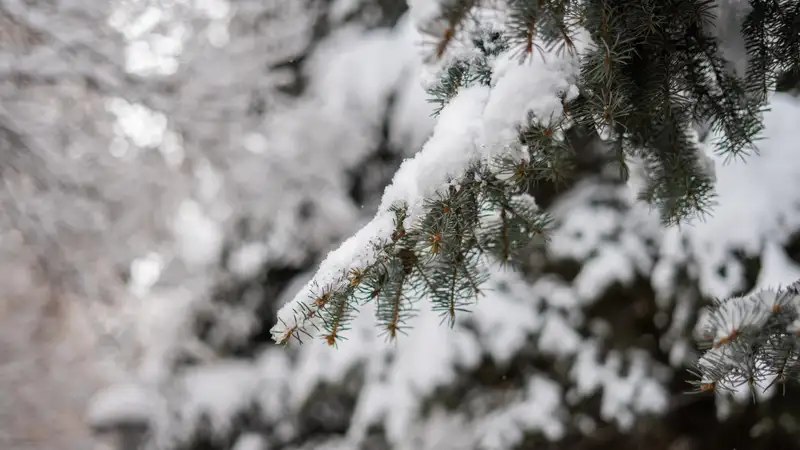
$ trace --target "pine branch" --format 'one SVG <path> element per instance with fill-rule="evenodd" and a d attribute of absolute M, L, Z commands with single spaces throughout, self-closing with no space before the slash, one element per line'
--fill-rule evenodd
<path fill-rule="evenodd" d="M 759 101 L 764 101 L 769 91 L 773 90 L 778 77 L 797 68 L 800 60 L 800 3 L 795 0 L 750 0 L 751 10 L 744 21 L 742 31 L 749 60 L 746 81 L 747 90 Z"/>
<path fill-rule="evenodd" d="M 434 48 L 432 53 L 435 59 L 441 59 L 463 28 L 464 24 L 470 16 L 474 9 L 479 6 L 481 0 L 445 0 L 439 3 L 440 9 L 439 15 L 430 23 L 424 25 L 419 29 L 423 34 L 428 36 L 432 43 Z"/>
<path fill-rule="evenodd" d="M 762 291 L 746 297 L 738 297 L 715 302 L 703 324 L 701 347 L 707 349 L 692 371 L 697 378 L 691 382 L 697 391 L 732 391 L 746 385 L 755 399 L 755 389 L 767 390 L 777 383 L 785 386 L 788 381 L 800 380 L 800 280 L 784 289 Z"/>
<path fill-rule="evenodd" d="M 396 215 L 395 229 L 391 237 L 375 247 L 378 254 L 375 263 L 349 270 L 349 278 L 343 274 L 335 283 L 314 292 L 312 304 L 294 313 L 300 316 L 299 325 L 286 328 L 276 339 L 280 343 L 299 337 L 298 330 L 304 329 L 303 323 L 313 323 L 313 319 L 320 318 L 324 326 L 323 338 L 329 345 L 334 345 L 348 325 L 356 309 L 352 304 L 377 300 L 377 318 L 385 336 L 391 340 L 404 330 L 409 319 L 413 317 L 412 298 L 429 298 L 434 307 L 451 326 L 455 323 L 455 313 L 466 312 L 480 294 L 480 287 L 486 278 L 483 268 L 489 263 L 487 251 L 493 246 L 480 243 L 479 235 L 486 232 L 480 219 L 487 212 L 498 212 L 498 200 L 505 202 L 501 208 L 514 218 L 507 223 L 514 251 L 521 249 L 534 235 L 543 235 L 551 220 L 535 206 L 531 197 L 517 196 L 507 202 L 503 199 L 518 188 L 512 180 L 500 180 L 487 165 L 479 163 L 459 180 L 459 188 L 451 187 L 436 199 L 426 202 L 426 215 L 407 230 L 404 224 L 406 209 L 402 204 L 392 208 Z"/>
<path fill-rule="evenodd" d="M 324 340 L 334 345 L 359 305 L 376 301 L 378 321 L 389 339 L 395 339 L 413 315 L 415 299 L 428 299 L 452 327 L 457 311 L 465 311 L 478 298 L 488 263 L 513 263 L 515 253 L 536 236 L 546 235 L 549 219 L 529 195 L 542 182 L 563 186 L 574 178 L 576 156 L 566 136 L 571 129 L 594 130 L 605 141 L 625 176 L 627 156 L 645 161 L 647 182 L 639 198 L 657 207 L 666 226 L 710 211 L 714 203 L 714 179 L 692 129 L 697 122 L 710 123 L 717 136 L 717 151 L 729 157 L 743 157 L 755 149 L 767 96 L 777 77 L 800 67 L 800 2 L 784 0 L 752 0 L 753 7 L 742 28 L 751 61 L 744 79 L 733 73 L 719 51 L 719 42 L 707 31 L 714 19 L 716 3 L 710 0 L 511 0 L 495 3 L 506 23 L 501 31 L 494 28 L 495 18 L 482 23 L 488 10 L 477 0 L 443 1 L 440 16 L 421 30 L 436 38 L 433 56 L 439 60 L 457 38 L 473 48 L 450 54 L 437 85 L 428 91 L 447 132 L 463 127 L 463 133 L 454 133 L 459 147 L 423 152 L 403 166 L 397 176 L 412 186 L 412 194 L 397 195 L 402 183 L 390 187 L 376 219 L 347 245 L 362 246 L 333 254 L 327 268 L 342 269 L 337 273 L 325 273 L 325 289 L 312 291 L 311 302 L 298 298 L 280 312 L 280 323 L 272 329 L 277 342 L 299 337 L 311 327 L 325 328 Z M 485 103 L 457 103 L 463 99 L 486 98 L 495 87 L 494 63 L 517 55 L 521 64 L 532 64 L 570 88 L 540 100 L 549 107 L 530 112 L 518 128 L 516 139 L 501 152 L 474 149 Z M 712 349 L 700 371 L 722 387 L 733 373 L 755 385 L 764 360 L 739 361 L 735 355 L 785 351 L 779 332 L 768 335 L 771 347 L 758 340 L 742 341 L 743 350 L 731 357 L 730 350 Z M 421 185 L 420 177 L 432 177 L 439 189 L 432 192 Z M 573 62 L 580 62 L 580 73 L 571 72 Z M 534 51 L 543 54 L 541 60 L 531 57 Z"/>
<path fill-rule="evenodd" d="M 489 61 L 508 49 L 508 41 L 499 33 L 486 28 L 479 28 L 471 39 L 473 44 L 480 52 L 468 59 L 457 59 L 452 62 L 442 71 L 438 83 L 427 90 L 428 102 L 436 105 L 432 113 L 433 116 L 438 116 L 441 111 L 458 92 L 462 88 L 471 86 L 477 83 L 488 87 L 491 79 L 491 70 L 489 66 Z"/>

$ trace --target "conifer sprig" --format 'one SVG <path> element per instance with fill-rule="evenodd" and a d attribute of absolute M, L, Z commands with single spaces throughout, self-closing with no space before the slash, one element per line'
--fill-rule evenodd
<path fill-rule="evenodd" d="M 508 49 L 508 44 L 501 33 L 485 28 L 478 28 L 474 33 L 471 40 L 478 52 L 467 59 L 457 59 L 444 68 L 437 84 L 427 90 L 428 102 L 436 105 L 432 113 L 433 116 L 438 116 L 444 106 L 458 93 L 460 89 L 478 83 L 485 86 L 490 85 L 491 75 L 490 61 Z"/>
<path fill-rule="evenodd" d="M 504 159 L 491 163 L 479 162 L 459 179 L 452 181 L 446 189 L 425 203 L 425 215 L 409 227 L 404 226 L 407 212 L 405 205 L 395 205 L 392 209 L 395 215 L 395 229 L 390 237 L 375 244 L 376 259 L 372 264 L 352 269 L 324 288 L 311 290 L 312 304 L 294 312 L 300 319 L 295 326 L 286 328 L 276 340 L 281 343 L 300 336 L 306 325 L 318 326 L 313 319 L 320 319 L 322 337 L 331 346 L 342 338 L 359 304 L 376 301 L 377 318 L 383 336 L 392 340 L 405 330 L 409 319 L 414 317 L 416 299 L 428 298 L 432 306 L 451 327 L 455 324 L 457 313 L 468 311 L 481 294 L 481 286 L 487 279 L 485 268 L 495 261 L 510 262 L 521 248 L 536 235 L 546 239 L 550 217 L 538 208 L 525 189 L 551 174 L 545 170 L 520 172 L 515 176 L 503 176 Z M 527 154 L 522 161 L 536 161 L 538 153 L 563 145 L 556 134 L 534 133 L 537 125 L 520 128 L 520 136 L 535 134 L 536 138 L 525 147 Z"/>
<path fill-rule="evenodd" d="M 691 383 L 697 391 L 732 391 L 745 386 L 754 398 L 759 389 L 763 391 L 777 384 L 785 386 L 788 381 L 800 379 L 800 280 L 784 289 L 762 291 L 749 296 L 732 298 L 715 302 L 701 326 L 701 348 L 706 350 L 692 371 L 696 378 Z"/>
<path fill-rule="evenodd" d="M 765 101 L 768 93 L 773 90 L 777 79 L 783 74 L 800 70 L 800 3 L 796 0 L 750 0 L 751 10 L 743 22 L 742 30 L 749 59 L 746 80 L 746 89 L 759 101 Z"/>

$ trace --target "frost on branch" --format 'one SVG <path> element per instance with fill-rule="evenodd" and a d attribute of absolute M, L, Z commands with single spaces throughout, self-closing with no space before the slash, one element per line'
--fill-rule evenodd
<path fill-rule="evenodd" d="M 800 347 L 798 339 L 800 335 L 800 280 L 783 289 L 768 289 L 743 297 L 735 297 L 716 302 L 701 323 L 702 343 L 707 349 L 696 365 L 695 371 L 699 379 L 694 382 L 700 391 L 735 390 L 746 386 L 755 398 L 756 388 L 765 391 L 776 384 L 785 385 L 787 381 L 798 378 L 800 374 Z"/>

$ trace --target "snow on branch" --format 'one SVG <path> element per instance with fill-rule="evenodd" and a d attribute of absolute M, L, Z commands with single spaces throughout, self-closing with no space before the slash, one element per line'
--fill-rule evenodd
<path fill-rule="evenodd" d="M 312 337 L 323 329 L 323 338 L 331 345 L 336 343 L 360 304 L 376 300 L 379 319 L 389 338 L 394 338 L 414 309 L 413 299 L 427 297 L 452 325 L 454 313 L 467 307 L 463 297 L 478 295 L 481 278 L 478 268 L 485 250 L 495 244 L 481 241 L 478 217 L 492 212 L 502 218 L 503 252 L 512 244 L 508 227 L 515 225 L 520 233 L 529 237 L 541 231 L 542 214 L 532 201 L 506 202 L 509 186 L 519 180 L 502 172 L 510 167 L 495 163 L 503 159 L 534 165 L 535 153 L 548 146 L 555 148 L 557 144 L 534 145 L 530 133 L 537 133 L 537 140 L 563 141 L 563 129 L 569 121 L 563 116 L 564 104 L 578 95 L 579 60 L 577 52 L 545 52 L 542 58 L 520 59 L 516 52 L 507 50 L 486 60 L 491 73 L 488 82 L 462 86 L 442 109 L 432 136 L 416 156 L 404 162 L 385 191 L 378 212 L 368 224 L 327 256 L 306 288 L 281 308 L 271 333 L 275 342 L 284 343 L 291 338 Z M 528 125 L 528 142 L 520 141 L 520 131 Z"/>
<path fill-rule="evenodd" d="M 784 289 L 767 289 L 748 296 L 731 298 L 716 302 L 701 322 L 701 345 L 707 349 L 697 363 L 694 372 L 697 378 L 693 383 L 698 391 L 735 391 L 742 387 L 747 387 L 755 398 L 757 387 L 766 391 L 777 383 L 784 385 L 787 381 L 800 379 L 800 279 Z"/>
<path fill-rule="evenodd" d="M 344 283 L 343 277 L 352 271 L 375 262 L 381 241 L 386 240 L 395 228 L 395 214 L 391 206 L 401 202 L 408 205 L 408 214 L 402 226 L 407 227 L 424 212 L 423 201 L 447 184 L 449 179 L 459 175 L 481 156 L 479 138 L 481 127 L 480 119 L 488 97 L 488 89 L 479 87 L 462 91 L 442 114 L 433 135 L 419 154 L 403 163 L 390 186 L 386 189 L 378 212 L 372 220 L 337 249 L 331 252 L 321 264 L 315 276 L 299 294 L 279 311 L 278 318 L 279 322 L 271 331 L 276 341 L 282 342 L 299 332 L 324 326 L 320 317 L 310 313 L 316 310 L 313 297 L 309 298 L 308 291 L 316 293 L 318 286 L 333 286 Z"/>

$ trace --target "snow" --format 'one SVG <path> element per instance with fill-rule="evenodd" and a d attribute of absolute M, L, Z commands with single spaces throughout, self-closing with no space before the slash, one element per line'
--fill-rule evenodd
<path fill-rule="evenodd" d="M 19 74 L 32 79 L 26 86 L 4 83 L 3 103 L 13 112 L 11 124 L 43 149 L 32 155 L 45 158 L 40 182 L 53 190 L 25 200 L 26 220 L 46 211 L 53 221 L 42 223 L 34 245 L 48 248 L 27 248 L 24 257 L 48 256 L 66 283 L 78 285 L 79 301 L 59 290 L 55 309 L 49 304 L 42 311 L 87 307 L 92 319 L 124 324 L 122 332 L 111 326 L 96 334 L 86 326 L 81 331 L 111 347 L 113 356 L 128 364 L 118 369 L 167 389 L 183 358 L 201 366 L 217 356 L 195 336 L 191 323 L 217 281 L 223 232 L 226 240 L 236 219 L 252 219 L 255 240 L 268 233 L 270 253 L 242 251 L 234 261 L 235 268 L 250 273 L 260 257 L 286 262 L 323 250 L 350 230 L 359 217 L 346 192 L 347 170 L 367 157 L 379 139 L 385 97 L 409 86 L 408 59 L 400 57 L 412 47 L 402 33 L 362 33 L 319 52 L 312 70 L 337 76 L 335 82 L 351 81 L 349 90 L 318 75 L 309 78 L 309 90 L 318 100 L 290 109 L 275 99 L 271 64 L 309 44 L 313 19 L 304 2 L 276 1 L 236 2 L 236 8 L 246 8 L 253 14 L 239 14 L 239 21 L 293 12 L 287 20 L 275 20 L 245 36 L 232 24 L 232 41 L 223 58 L 204 42 L 202 18 L 186 13 L 190 2 L 102 2 L 72 1 L 41 10 L 17 1 L 5 2 L 20 22 L 12 24 L 12 52 L 1 55 L 4 75 Z M 302 127 L 278 131 L 319 136 L 309 142 L 291 138 L 282 151 L 290 164 L 267 171 L 277 150 L 266 148 L 256 157 L 244 148 L 242 138 L 256 130 L 275 143 L 275 130 L 245 114 L 248 97 L 263 93 L 270 108 L 289 111 L 282 123 L 311 124 L 315 134 Z M 303 196 L 316 197 L 327 207 L 316 212 L 331 221 L 299 220 L 294 210 Z M 350 67 L 362 39 L 370 52 L 389 55 L 384 73 L 367 64 Z M 61 434 L 59 420 L 83 431 L 74 414 L 50 420 L 59 400 L 40 393 L 48 410 L 46 433 Z M 121 29 L 130 24 L 128 48 L 104 27 L 105 8 L 118 8 L 112 22 Z M 72 381 L 82 387 L 62 394 L 83 407 L 80 397 L 90 381 L 80 376 Z M 323 91 L 342 92 L 342 102 L 319 109 Z M 396 133 L 417 139 L 427 133 L 421 129 L 407 130 L 400 121 L 391 123 Z M 171 76 L 144 81 L 124 72 L 126 56 L 129 70 Z M 241 321 L 218 315 L 234 332 L 247 332 Z M 75 218 L 98 223 L 88 233 L 73 224 Z M 46 31 L 39 36 L 14 33 L 28 25 Z M 354 97 L 358 83 L 371 86 L 367 98 Z M 65 185 L 54 174 L 71 174 L 77 183 Z M 348 59 L 337 62 L 335 56 L 345 47 L 353 50 Z M 120 409 L 135 403 L 130 398 L 116 396 Z M 123 280 L 129 267 L 132 292 L 126 292 Z M 196 176 L 217 175 L 211 183 L 197 183 Z M 32 51 L 15 52 L 19 43 L 32 44 Z M 402 114 L 418 114 L 411 100 Z M 314 161 L 299 168 L 293 157 Z M 78 190 L 80 195 L 66 196 L 63 187 Z M 278 29 L 288 30 L 289 37 L 277 38 Z M 225 209 L 236 211 L 236 218 L 225 218 Z M 153 264 L 148 255 L 157 255 L 164 263 Z M 161 165 L 166 154 L 172 155 L 168 168 Z M 88 215 L 80 203 L 93 203 Z M 405 118 L 410 127 L 423 122 Z M 126 97 L 146 97 L 141 104 Z M 108 103 L 99 92 L 113 94 Z M 66 262 L 51 258 L 66 253 Z M 46 286 L 37 279 L 37 292 Z M 341 132 L 333 140 L 331 128 Z M 242 175 L 241 165 L 252 169 Z M 197 55 L 201 51 L 213 64 Z M 40 386 L 31 380 L 32 391 Z"/>
<path fill-rule="evenodd" d="M 177 212 L 173 227 L 177 242 L 178 251 L 183 260 L 188 264 L 199 266 L 213 263 L 221 249 L 223 238 L 223 231 L 218 223 L 210 218 L 199 203 L 193 200 L 187 200 L 182 203 Z"/>
<path fill-rule="evenodd" d="M 523 439 L 525 430 L 540 431 L 547 439 L 554 441 L 564 436 L 566 432 L 564 424 L 560 417 L 561 399 L 561 388 L 556 382 L 540 376 L 532 376 L 529 380 L 521 400 L 500 411 L 491 414 L 482 423 L 477 432 L 481 437 L 478 448 L 482 450 L 500 450 L 512 448 L 520 443 Z"/>
<path fill-rule="evenodd" d="M 156 383 L 168 376 L 171 363 L 181 354 L 190 354 L 205 360 L 209 355 L 209 350 L 199 343 L 192 333 L 191 320 L 202 305 L 193 296 L 192 290 L 187 287 L 154 290 L 139 298 L 134 299 L 117 313 L 134 324 L 135 341 L 141 346 L 137 370 L 140 377 L 150 383 Z"/>
<path fill-rule="evenodd" d="M 136 384 L 124 384 L 120 383 L 109 387 L 96 394 L 89 405 L 87 411 L 87 420 L 91 426 L 97 429 L 110 429 L 126 425 L 131 426 L 136 425 L 146 427 L 151 420 L 153 408 L 156 404 L 152 393 L 141 386 Z"/>
<path fill-rule="evenodd" d="M 460 91 L 440 115 L 432 136 L 426 143 L 421 152 L 411 159 L 404 161 L 394 178 L 391 185 L 386 188 L 379 210 L 388 216 L 392 213 L 388 209 L 393 205 L 403 202 L 408 205 L 408 222 L 415 221 L 424 214 L 422 200 L 430 197 L 447 185 L 451 178 L 457 178 L 473 163 L 479 160 L 483 155 L 480 148 L 480 134 L 482 130 L 482 116 L 489 94 L 489 89 L 482 86 L 473 86 Z"/>
<path fill-rule="evenodd" d="M 703 340 L 713 340 L 714 347 L 703 354 L 698 362 L 704 384 L 737 388 L 737 395 L 741 396 L 750 392 L 750 385 L 745 389 L 739 389 L 738 381 L 746 381 L 744 376 L 729 369 L 740 366 L 742 362 L 755 358 L 754 369 L 759 379 L 766 375 L 775 376 L 766 372 L 773 368 L 759 360 L 769 354 L 772 343 L 763 344 L 767 347 L 754 355 L 745 354 L 740 348 L 731 345 L 731 341 L 746 340 L 763 333 L 769 322 L 774 319 L 776 312 L 792 311 L 795 315 L 800 305 L 800 296 L 790 288 L 777 290 L 773 289 L 761 290 L 747 296 L 725 299 L 710 310 L 704 311 L 697 325 L 698 333 Z M 796 320 L 785 328 L 784 333 L 797 333 L 800 320 Z M 780 342 L 777 335 L 773 337 Z"/>
<path fill-rule="evenodd" d="M 152 252 L 144 257 L 135 260 L 131 262 L 130 269 L 131 276 L 129 284 L 132 291 L 138 295 L 146 295 L 157 281 L 161 274 L 164 265 L 163 258 L 157 253 Z"/>
<path fill-rule="evenodd" d="M 766 242 L 762 253 L 761 272 L 753 290 L 772 289 L 787 285 L 796 280 L 800 280 L 800 266 L 795 262 L 789 258 L 776 241 Z"/>
<path fill-rule="evenodd" d="M 800 211 L 797 207 L 796 192 L 800 192 L 800 164 L 796 164 L 796 138 L 800 105 L 795 98 L 787 94 L 778 93 L 773 95 L 769 104 L 770 110 L 764 114 L 765 129 L 763 139 L 758 142 L 759 154 L 748 157 L 745 161 L 735 160 L 726 164 L 724 156 L 714 154 L 714 148 L 708 148 L 709 155 L 715 162 L 717 175 L 716 188 L 718 195 L 717 204 L 712 215 L 704 221 L 689 225 L 682 229 L 671 229 L 668 233 L 678 233 L 687 237 L 698 264 L 701 290 L 710 296 L 724 298 L 731 295 L 738 287 L 738 276 L 722 278 L 717 274 L 717 268 L 730 260 L 730 251 L 739 248 L 751 255 L 761 253 L 767 241 L 782 244 L 791 232 L 800 226 Z M 793 280 L 782 280 L 786 283 Z"/>
<path fill-rule="evenodd" d="M 284 352 L 263 352 L 254 364 L 254 368 L 258 373 L 259 379 L 261 384 L 255 398 L 262 411 L 264 417 L 275 422 L 285 416 L 288 392 L 288 386 L 293 380 L 294 371 L 291 366 L 288 355 Z"/>
<path fill-rule="evenodd" d="M 574 78 L 579 71 L 579 58 L 557 58 L 551 54 L 547 54 L 547 64 L 536 57 L 521 63 L 513 53 L 505 53 L 496 60 L 493 66 L 492 86 L 490 97 L 484 112 L 484 126 L 487 131 L 483 144 L 488 150 L 490 155 L 494 152 L 507 153 L 507 146 L 516 141 L 518 126 L 526 120 L 529 112 L 538 120 L 545 124 L 560 120 L 563 107 L 559 94 L 564 93 L 567 102 L 578 96 L 577 87 L 573 84 Z"/>
<path fill-rule="evenodd" d="M 604 362 L 597 361 L 598 352 L 595 345 L 589 344 L 582 348 L 577 357 L 571 371 L 571 378 L 576 384 L 577 392 L 582 396 L 588 396 L 600 389 L 602 390 L 601 415 L 603 419 L 614 422 L 623 429 L 629 429 L 633 424 L 634 416 L 644 413 L 656 413 L 665 410 L 668 404 L 667 392 L 661 383 L 648 374 L 647 368 L 653 366 L 653 362 L 649 360 L 646 354 L 634 350 L 625 355 L 630 365 L 627 375 L 622 378 L 619 374 L 623 361 L 623 355 L 616 351 L 610 352 Z"/>
<path fill-rule="evenodd" d="M 251 434 L 243 434 L 237 441 L 232 450 L 268 450 L 267 444 L 264 438 L 257 434 Z"/>
<path fill-rule="evenodd" d="M 546 354 L 554 354 L 560 356 L 567 356 L 576 353 L 580 347 L 581 341 L 581 337 L 566 321 L 560 313 L 552 312 L 545 316 L 544 321 L 544 325 L 538 342 L 538 346 L 541 351 Z"/>
<path fill-rule="evenodd" d="M 390 131 L 390 138 L 393 145 L 413 154 L 416 150 L 422 146 L 429 135 L 435 124 L 435 120 L 432 116 L 433 106 L 427 101 L 427 96 L 419 82 L 419 67 L 412 66 L 407 69 L 415 76 L 409 76 L 402 88 L 395 107 L 397 116 Z"/>
<path fill-rule="evenodd" d="M 498 271 L 493 273 L 492 281 L 493 289 L 487 291 L 486 295 L 479 300 L 468 317 L 477 329 L 480 343 L 485 353 L 491 355 L 497 362 L 502 364 L 508 362 L 519 348 L 524 346 L 529 334 L 539 329 L 542 325 L 542 318 L 535 311 L 541 300 L 528 291 L 528 286 L 515 277 L 513 273 Z"/>
<path fill-rule="evenodd" d="M 268 246 L 261 242 L 254 242 L 243 246 L 237 250 L 230 256 L 229 265 L 229 269 L 233 272 L 242 277 L 249 277 L 255 275 L 268 256 Z"/>
<path fill-rule="evenodd" d="M 545 299 L 551 307 L 567 310 L 571 310 L 580 305 L 579 300 L 572 288 L 568 284 L 563 282 L 559 278 L 547 276 L 537 280 L 537 285 L 541 291 L 546 293 Z"/>
<path fill-rule="evenodd" d="M 421 429 L 421 439 L 414 444 L 409 443 L 406 447 L 410 450 L 457 450 L 468 448 L 473 445 L 473 438 L 472 433 L 465 432 L 468 425 L 466 419 L 463 414 L 455 413 L 451 411 L 447 411 L 440 407 L 436 407 L 429 415 L 426 420 L 426 426 Z"/>
<path fill-rule="evenodd" d="M 332 21 L 339 22 L 345 19 L 347 15 L 351 14 L 356 11 L 360 4 L 361 0 L 334 0 L 329 13 Z"/>
<path fill-rule="evenodd" d="M 624 286 L 630 285 L 638 276 L 647 276 L 654 267 L 654 256 L 644 242 L 648 238 L 658 241 L 661 233 L 657 217 L 650 212 L 644 204 L 632 203 L 627 211 L 620 211 L 614 205 L 616 200 L 623 200 L 621 189 L 613 186 L 600 186 L 590 181 L 579 185 L 553 207 L 553 214 L 559 218 L 559 227 L 552 234 L 548 250 L 553 257 L 583 262 L 580 270 L 573 282 L 572 291 L 568 296 L 563 293 L 565 305 L 594 303 L 598 294 L 604 292 L 616 282 Z"/>
<path fill-rule="evenodd" d="M 409 8 L 410 16 L 416 24 L 422 25 L 438 17 L 442 6 L 446 0 L 409 0 L 407 1 Z"/>
<path fill-rule="evenodd" d="M 445 387 L 453 383 L 459 371 L 475 367 L 480 361 L 481 355 L 489 355 L 502 363 L 526 344 L 528 335 L 540 327 L 542 322 L 535 312 L 533 300 L 528 286 L 512 271 L 496 270 L 485 295 L 475 306 L 475 312 L 456 323 L 456 329 L 441 326 L 439 316 L 428 308 L 420 309 L 419 314 L 411 323 L 413 333 L 389 346 L 379 336 L 374 324 L 372 305 L 366 305 L 352 323 L 352 338 L 341 342 L 337 350 L 331 351 L 324 342 L 317 340 L 306 342 L 301 348 L 297 363 L 291 367 L 292 381 L 289 386 L 292 399 L 289 403 L 298 406 L 306 402 L 316 384 L 322 381 L 343 382 L 350 369 L 363 364 L 365 379 L 348 436 L 354 443 L 359 441 L 371 424 L 384 423 L 389 440 L 398 445 L 406 440 L 407 433 L 416 425 L 422 403 L 439 387 Z M 466 331 L 465 326 L 475 327 L 478 337 Z M 280 373 L 283 369 L 274 368 L 275 373 Z"/>
<path fill-rule="evenodd" d="M 238 413 L 244 411 L 254 403 L 260 386 L 258 374 L 250 363 L 237 361 L 221 361 L 214 363 L 191 368 L 182 376 L 182 381 L 185 398 L 181 406 L 181 418 L 191 424 L 198 425 L 202 417 L 209 417 L 212 432 L 221 433 L 231 426 L 231 420 Z"/>
<path fill-rule="evenodd" d="M 575 282 L 577 293 L 581 299 L 592 300 L 596 298 L 598 292 L 605 292 L 615 282 L 619 281 L 626 285 L 633 281 L 636 273 L 629 258 L 621 248 L 606 246 L 601 253 L 584 264 Z"/>
<path fill-rule="evenodd" d="M 397 39 L 412 32 L 408 21 L 401 21 L 392 30 L 376 30 L 365 36 L 360 29 L 344 29 L 321 44 L 317 51 L 319 56 L 311 61 L 307 69 L 308 73 L 317 73 L 323 69 L 322 64 L 326 73 L 314 86 L 326 108 L 333 108 L 341 110 L 353 109 L 353 96 L 360 99 L 358 109 L 352 112 L 369 120 L 368 111 L 379 111 L 388 93 L 389 87 L 395 86 L 405 77 L 408 63 L 414 57 L 413 48 L 402 39 Z M 374 64 L 363 64 L 364 59 L 377 62 Z M 333 61 L 321 56 L 335 55 Z M 347 45 L 357 40 L 358 45 Z M 357 72 L 351 68 L 361 66 Z"/>
<path fill-rule="evenodd" d="M 562 207 L 556 206 L 556 211 L 571 211 L 565 218 L 557 233 L 552 236 L 549 248 L 556 255 L 582 260 L 589 256 L 589 254 L 597 248 L 599 242 L 608 239 L 619 226 L 619 218 L 617 213 L 610 209 L 595 209 L 576 207 L 581 204 L 592 194 L 590 188 L 583 188 L 570 195 L 569 201 L 565 201 Z M 593 223 L 591 227 L 585 226 L 589 222 Z"/>
<path fill-rule="evenodd" d="M 305 319 L 301 305 L 310 305 L 309 291 L 316 286 L 337 285 L 342 275 L 354 268 L 363 267 L 374 261 L 375 255 L 372 245 L 388 238 L 393 228 L 394 213 L 390 209 L 394 204 L 407 204 L 406 228 L 424 215 L 424 200 L 431 197 L 453 179 L 457 179 L 473 163 L 486 160 L 493 155 L 506 150 L 515 134 L 516 126 L 524 119 L 529 108 L 541 119 L 557 116 L 562 109 L 559 93 L 564 93 L 569 99 L 578 94 L 571 81 L 578 73 L 577 58 L 551 54 L 545 61 L 531 60 L 525 64 L 520 64 L 507 55 L 498 66 L 493 88 L 474 86 L 463 88 L 441 112 L 432 136 L 414 157 L 403 162 L 390 185 L 386 188 L 377 214 L 370 222 L 325 258 L 313 280 L 279 311 L 278 322 L 270 331 L 277 342 L 282 341 L 297 328 L 312 332 L 320 318 Z M 520 95 L 520 89 L 524 89 L 525 95 Z"/>
<path fill-rule="evenodd" d="M 167 118 L 162 114 L 154 111 L 140 104 L 132 104 L 121 98 L 113 98 L 107 101 L 107 109 L 117 117 L 116 130 L 120 135 L 124 135 L 139 147 L 156 147 L 162 142 L 167 126 Z"/>

